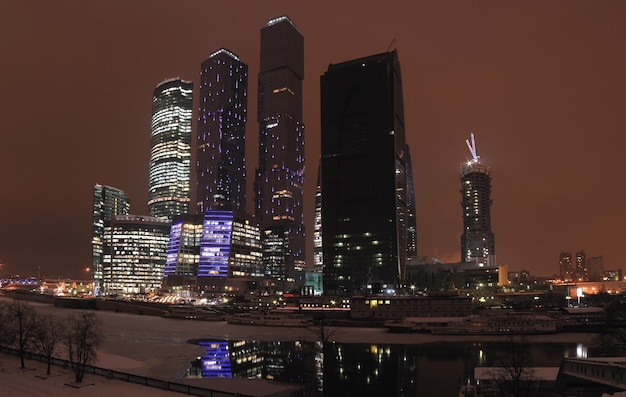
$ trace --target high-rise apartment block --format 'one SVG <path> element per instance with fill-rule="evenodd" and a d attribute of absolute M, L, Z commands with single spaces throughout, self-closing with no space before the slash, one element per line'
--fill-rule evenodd
<path fill-rule="evenodd" d="M 197 160 L 196 164 L 197 180 L 197 203 L 200 214 L 212 209 L 246 210 L 245 132 L 247 112 L 247 99 L 248 67 L 232 52 L 223 48 L 214 52 L 201 64 L 199 109 L 196 145 Z"/>
<path fill-rule="evenodd" d="M 149 170 L 149 204 L 150 215 L 165 219 L 171 222 L 174 216 L 189 212 L 190 192 L 191 132 L 192 122 L 192 101 L 193 83 L 178 79 L 170 79 L 164 81 L 157 86 L 153 94 Z"/>
<path fill-rule="evenodd" d="M 576 251 L 576 264 L 574 280 L 577 281 L 588 281 L 589 275 L 588 277 L 587 260 L 586 255 L 584 251 Z"/>
<path fill-rule="evenodd" d="M 491 229 L 491 178 L 489 168 L 481 162 L 480 158 L 477 154 L 474 137 L 471 133 L 471 141 L 466 141 L 472 155 L 472 159 L 461 167 L 461 204 L 463 212 L 463 233 L 461 237 L 461 256 L 462 262 L 475 263 L 482 266 L 492 267 L 496 266 L 495 236 Z"/>
<path fill-rule="evenodd" d="M 589 277 L 589 281 L 602 281 L 604 273 L 604 267 L 603 256 L 594 256 L 596 257 L 591 257 L 587 259 L 587 269 Z"/>
<path fill-rule="evenodd" d="M 292 21 L 286 15 L 268 21 L 267 26 L 261 30 L 260 72 L 258 76 L 258 109 L 257 118 L 259 126 L 259 162 L 254 183 L 255 197 L 255 214 L 260 226 L 263 242 L 265 275 L 281 280 L 302 283 L 304 275 L 305 259 L 305 232 L 303 214 L 303 190 L 305 158 L 304 145 L 304 126 L 302 122 L 302 83 L 304 76 L 304 39 Z"/>
<path fill-rule="evenodd" d="M 102 293 L 103 281 L 103 258 L 105 251 L 104 243 L 105 225 L 109 222 L 117 215 L 125 215 L 129 214 L 130 208 L 130 202 L 127 196 L 122 190 L 110 186 L 95 184 L 93 192 L 93 222 L 92 245 L 92 274 L 94 285 L 94 295 L 98 295 Z"/>
<path fill-rule="evenodd" d="M 574 269 L 572 260 L 572 256 L 570 252 L 561 252 L 559 256 L 559 269 L 561 280 L 564 282 L 569 282 L 573 280 L 574 274 Z"/>
<path fill-rule="evenodd" d="M 392 51 L 329 66 L 328 70 L 321 78 L 321 200 L 324 280 L 324 294 L 348 295 L 358 293 L 379 293 L 393 290 L 404 281 L 407 255 L 407 150 L 405 138 L 401 77 L 397 51 Z"/>

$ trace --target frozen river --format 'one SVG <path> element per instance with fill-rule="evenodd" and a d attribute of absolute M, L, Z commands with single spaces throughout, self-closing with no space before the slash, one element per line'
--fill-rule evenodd
<path fill-rule="evenodd" d="M 270 341 L 314 341 L 317 337 L 315 330 L 303 328 L 289 328 L 234 325 L 223 322 L 171 319 L 151 316 L 103 311 L 97 311 L 105 337 L 104 343 L 98 351 L 98 359 L 97 366 L 153 377 L 180 381 L 189 367 L 190 361 L 204 353 L 204 348 L 188 342 L 191 340 Z M 407 352 L 407 346 L 429 344 L 435 344 L 440 347 L 430 349 L 430 356 L 435 357 L 442 346 L 439 342 L 450 342 L 450 346 L 456 344 L 451 342 L 489 343 L 499 340 L 506 341 L 507 336 L 435 336 L 427 334 L 401 334 L 389 333 L 383 328 L 351 328 L 333 328 L 333 339 L 339 343 L 356 344 L 366 344 L 405 345 L 400 348 Z M 593 336 L 589 334 L 566 333 L 530 337 L 529 340 L 534 343 L 562 344 L 567 343 L 591 345 Z M 68 316 L 74 309 L 58 308 L 48 304 L 30 303 L 40 313 L 48 313 L 60 317 Z M 211 387 L 232 390 L 233 382 L 221 387 L 215 385 L 225 380 L 190 379 L 185 381 L 206 383 L 205 387 Z M 256 391 L 260 390 L 258 381 L 254 387 Z M 427 367 L 433 367 L 431 362 Z"/>

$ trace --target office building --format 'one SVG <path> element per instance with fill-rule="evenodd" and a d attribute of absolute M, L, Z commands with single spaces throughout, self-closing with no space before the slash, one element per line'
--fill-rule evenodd
<path fill-rule="evenodd" d="M 165 283 L 170 286 L 192 285 L 207 292 L 224 292 L 224 288 L 232 278 L 246 278 L 261 277 L 263 274 L 261 266 L 262 261 L 261 238 L 259 229 L 252 217 L 243 211 L 223 210 L 208 210 L 204 214 L 192 215 L 176 218 L 170 232 L 165 269 Z"/>
<path fill-rule="evenodd" d="M 174 216 L 189 212 L 190 192 L 191 131 L 192 119 L 192 99 L 193 83 L 175 78 L 166 80 L 157 86 L 153 93 L 149 169 L 149 199 L 148 204 L 151 216 L 166 219 L 171 222 Z"/>
<path fill-rule="evenodd" d="M 105 223 L 103 263 L 103 291 L 105 295 L 118 294 L 154 293 L 160 289 L 163 281 L 166 252 L 170 231 L 170 223 L 166 219 L 155 217 L 135 215 L 118 215 Z"/>
<path fill-rule="evenodd" d="M 110 186 L 95 184 L 93 192 L 93 218 L 92 241 L 92 275 L 94 286 L 94 296 L 102 293 L 103 275 L 103 261 L 105 224 L 110 221 L 115 215 L 125 215 L 129 214 L 130 208 L 130 202 L 127 196 L 122 190 Z"/>
<path fill-rule="evenodd" d="M 164 284 L 172 290 L 178 290 L 183 286 L 197 285 L 197 272 L 200 253 L 200 244 L 202 237 L 203 214 L 184 214 L 174 218 L 170 231 L 164 272 L 165 276 Z M 185 287 L 186 291 L 189 292 L 190 287 Z"/>
<path fill-rule="evenodd" d="M 241 211 L 221 210 L 210 210 L 205 213 L 204 218 L 203 228 L 198 269 L 198 277 L 257 277 L 261 276 L 260 264 L 262 255 L 261 250 L 261 240 L 259 230 L 250 216 Z"/>
<path fill-rule="evenodd" d="M 327 71 L 321 78 L 321 183 L 323 260 L 324 270 L 323 280 L 324 294 L 339 295 L 347 294 L 391 292 L 403 283 L 406 269 L 407 243 L 407 164 L 400 69 L 397 52 L 392 51 L 329 66 Z"/>
<path fill-rule="evenodd" d="M 483 163 L 477 153 L 474 134 L 471 134 L 471 141 L 466 141 L 472 155 L 472 159 L 462 166 L 460 174 L 461 178 L 461 204 L 463 212 L 463 232 L 461 238 L 461 261 L 470 262 L 482 266 L 492 267 L 496 266 L 495 236 L 491 229 L 491 178 L 489 168 Z"/>
<path fill-rule="evenodd" d="M 246 210 L 245 130 L 247 113 L 247 99 L 248 67 L 232 52 L 223 48 L 214 52 L 201 64 L 199 109 L 196 144 L 197 164 L 197 198 L 198 212 L 202 213 L 211 209 Z"/>
<path fill-rule="evenodd" d="M 259 162 L 254 183 L 256 220 L 260 223 L 263 241 L 265 275 L 284 281 L 292 281 L 300 284 L 304 283 L 305 253 L 305 232 L 303 216 L 303 190 L 305 158 L 304 145 L 304 126 L 302 122 L 302 81 L 304 77 L 304 42 L 303 37 L 294 24 L 287 16 L 270 19 L 261 32 L 261 45 L 260 68 L 258 79 Z"/>

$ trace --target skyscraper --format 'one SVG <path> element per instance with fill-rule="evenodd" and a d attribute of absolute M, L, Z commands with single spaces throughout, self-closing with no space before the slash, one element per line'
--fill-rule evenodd
<path fill-rule="evenodd" d="M 496 266 L 495 255 L 495 236 L 491 229 L 490 210 L 492 204 L 491 193 L 491 180 L 489 168 L 482 163 L 477 153 L 474 136 L 472 132 L 471 141 L 465 140 L 472 155 L 472 159 L 461 167 L 461 193 L 462 199 L 461 204 L 463 211 L 463 233 L 461 237 L 461 260 L 468 263 L 472 262 L 484 266 Z"/>
<path fill-rule="evenodd" d="M 322 200 L 321 183 L 321 163 L 318 167 L 318 172 L 315 196 L 314 222 L 313 241 L 313 245 L 314 249 L 313 258 L 314 261 L 313 266 L 321 270 L 323 267 L 322 224 L 322 205 L 321 198 Z"/>
<path fill-rule="evenodd" d="M 407 210 L 407 220 L 406 224 L 407 228 L 407 259 L 416 258 L 417 256 L 417 235 L 416 218 L 415 193 L 411 159 L 409 147 L 410 146 L 406 145 L 405 155 L 406 159 L 406 175 L 407 183 L 406 181 L 407 190 L 406 194 Z"/>
<path fill-rule="evenodd" d="M 302 81 L 304 77 L 304 43 L 303 36 L 288 17 L 282 16 L 268 21 L 267 26 L 261 30 L 261 44 L 260 71 L 258 78 L 259 165 L 256 171 L 255 186 L 255 215 L 260 225 L 263 242 L 265 274 L 280 280 L 302 282 L 305 263 L 305 231 L 303 217 L 304 147 L 304 126 L 302 122 Z"/>
<path fill-rule="evenodd" d="M 127 196 L 122 190 L 110 186 L 95 184 L 93 192 L 93 218 L 92 241 L 92 271 L 94 286 L 94 295 L 98 295 L 102 292 L 103 276 L 103 265 L 104 243 L 105 224 L 110 221 L 115 215 L 125 215 L 129 214 L 130 208 L 130 202 Z"/>
<path fill-rule="evenodd" d="M 400 67 L 396 50 L 330 66 L 321 79 L 321 174 L 322 232 L 325 294 L 375 293 L 392 290 L 405 279 L 407 251 L 407 162 Z"/>
<path fill-rule="evenodd" d="M 189 212 L 190 190 L 190 179 L 192 107 L 192 95 L 193 83 L 175 78 L 166 80 L 157 86 L 153 94 L 151 132 L 151 146 L 149 166 L 149 209 L 152 216 L 166 219 L 171 222 L 174 216 Z"/>
<path fill-rule="evenodd" d="M 208 59 L 202 63 L 200 75 L 200 92 L 197 137 L 197 204 L 201 213 L 211 209 L 246 210 L 246 202 L 245 129 L 247 113 L 247 99 L 248 67 L 232 52 L 223 48 L 211 53 Z"/>

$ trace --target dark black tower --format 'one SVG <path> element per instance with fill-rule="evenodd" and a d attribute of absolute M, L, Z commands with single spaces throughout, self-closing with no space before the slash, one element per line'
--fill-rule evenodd
<path fill-rule="evenodd" d="M 401 78 L 397 51 L 392 51 L 329 66 L 328 70 L 321 78 L 321 146 L 322 237 L 324 272 L 324 294 L 375 293 L 395 289 L 404 279 L 407 252 L 407 175 Z"/>

